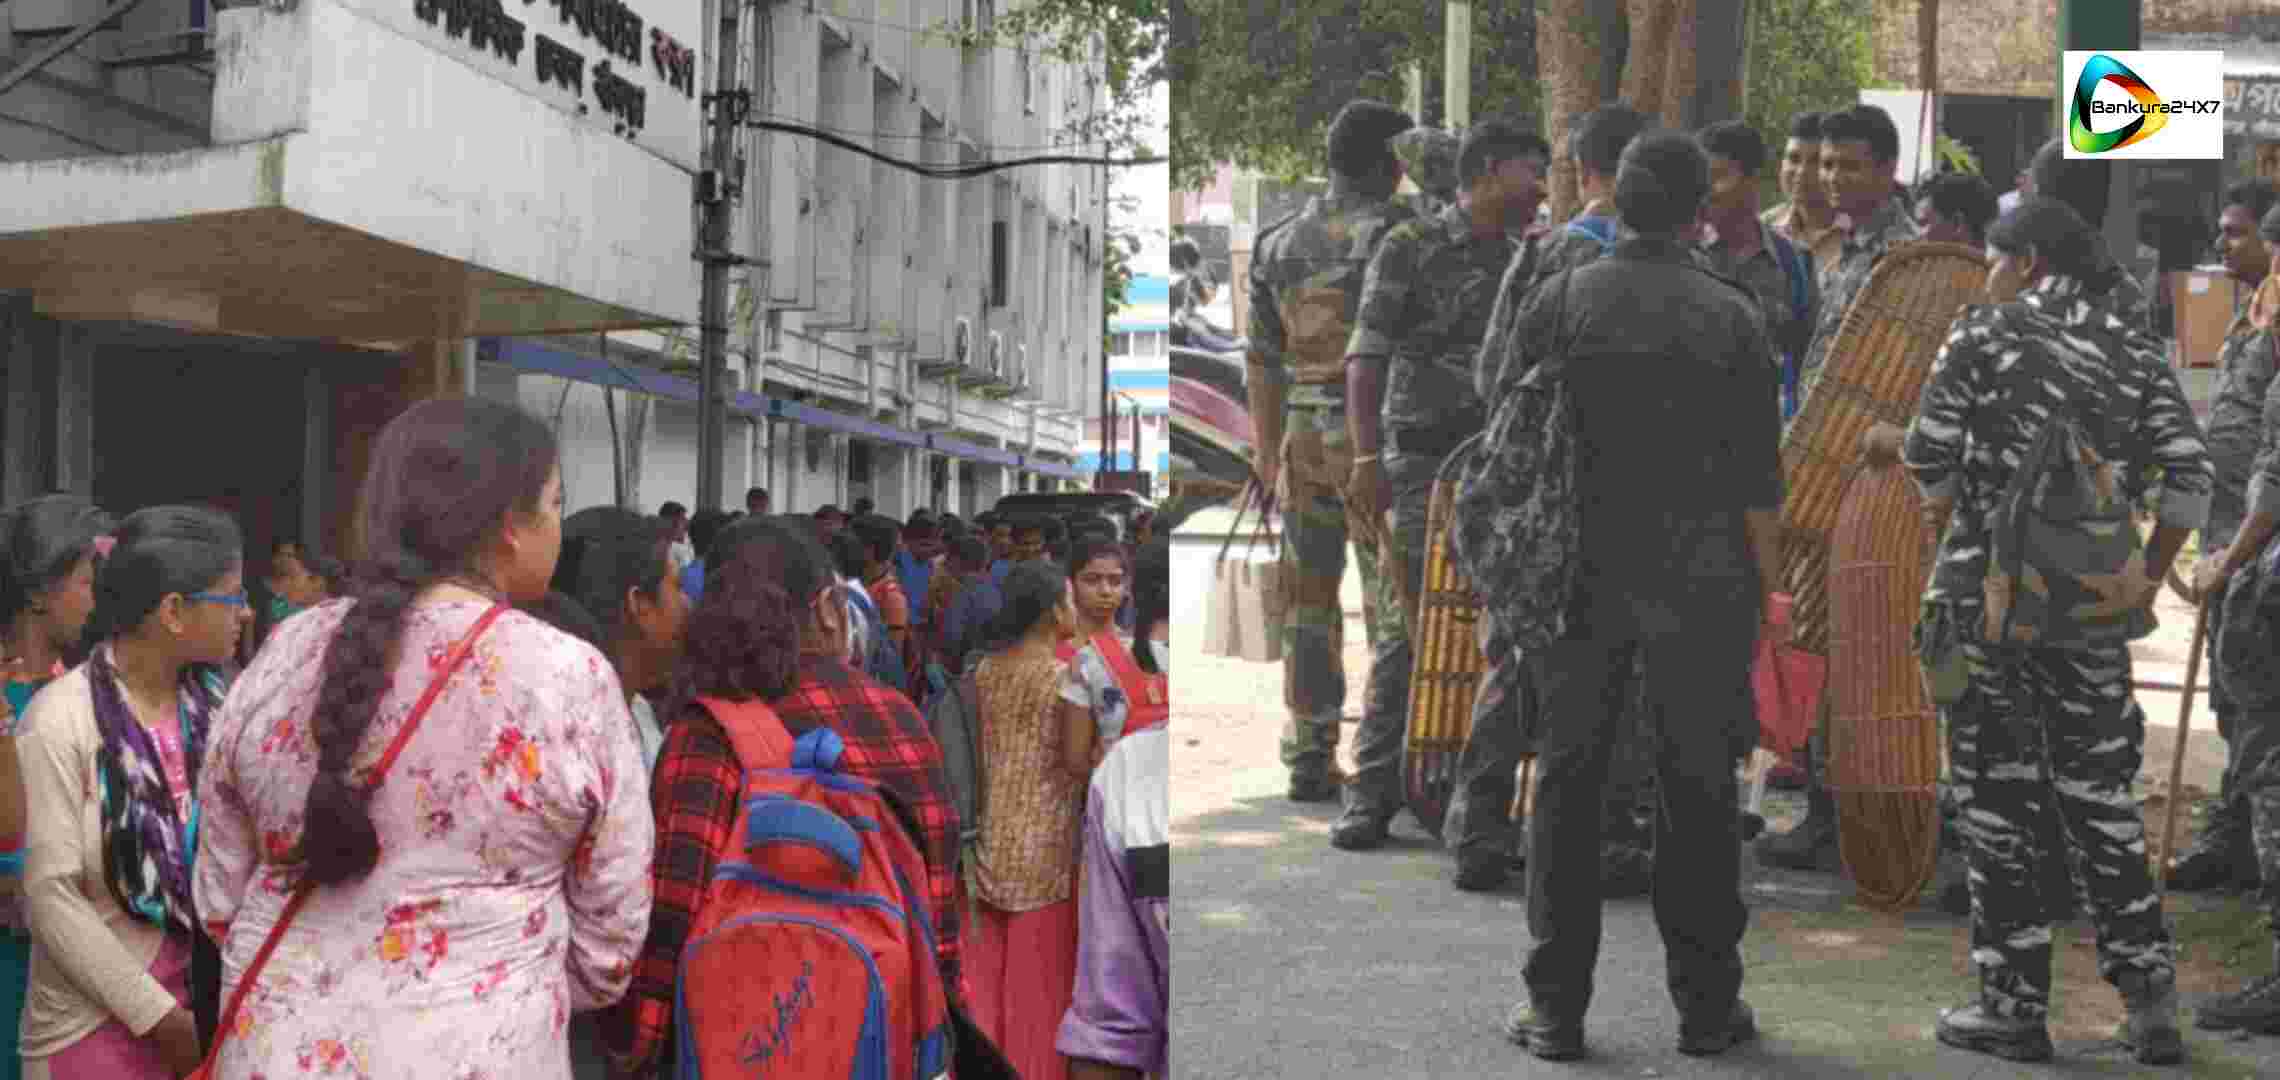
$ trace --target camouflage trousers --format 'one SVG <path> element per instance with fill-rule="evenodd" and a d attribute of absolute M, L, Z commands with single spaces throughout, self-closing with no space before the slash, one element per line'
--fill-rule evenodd
<path fill-rule="evenodd" d="M 2253 802 L 2242 783 L 2243 761 L 2240 744 L 2247 736 L 2238 730 L 2241 708 L 2235 700 L 2217 653 L 2225 624 L 2225 604 L 2221 595 L 2208 600 L 2208 626 L 2205 637 L 2207 658 L 2204 664 L 2210 708 L 2215 715 L 2217 733 L 2227 748 L 2226 764 L 2220 780 L 2219 798 L 2203 835 L 2203 843 L 2236 845 L 2252 830 Z"/>
<path fill-rule="evenodd" d="M 1970 871 L 1973 959 L 1979 971 L 1981 1002 L 2000 1016 L 2028 1019 L 2047 1017 L 2052 976 L 2050 897 L 2043 896 L 2047 859 L 2066 859 L 2073 881 L 2085 892 L 2097 932 L 2100 972 L 2110 982 L 2133 970 L 2161 973 L 2174 970 L 2175 949 L 2148 866 L 2144 824 L 2131 787 L 2143 760 L 2144 716 L 2132 695 L 2131 662 L 2125 645 L 2083 650 L 1993 649 L 1965 642 L 1971 684 L 1963 699 L 1948 712 L 1952 779 Z M 2064 850 L 2046 850 L 2039 821 L 2049 814 L 2059 819 Z"/>
<path fill-rule="evenodd" d="M 1293 407 L 1287 411 L 1280 478 L 1281 556 L 1286 601 L 1283 631 L 1286 721 L 1280 740 L 1280 759 L 1294 776 L 1325 776 L 1334 764 L 1347 689 L 1343 657 L 1344 614 L 1339 597 L 1350 545 L 1358 561 L 1365 601 L 1365 628 L 1374 644 L 1384 620 L 1376 610 L 1378 589 L 1378 525 L 1355 519 L 1345 495 L 1353 459 L 1342 408 Z"/>
<path fill-rule="evenodd" d="M 1422 589 L 1432 486 L 1442 457 L 1388 452 L 1384 464 L 1391 505 L 1387 548 L 1379 554 L 1377 598 L 1380 625 L 1372 635 L 1372 664 L 1366 687 L 1363 717 L 1356 737 L 1354 782 L 1347 792 L 1350 804 L 1361 810 L 1390 816 L 1405 802 L 1403 770 L 1409 711 L 1409 690 L 1414 661 L 1412 642 Z"/>

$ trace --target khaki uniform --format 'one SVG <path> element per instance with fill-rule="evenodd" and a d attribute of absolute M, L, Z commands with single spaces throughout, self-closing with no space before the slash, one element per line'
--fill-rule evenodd
<path fill-rule="evenodd" d="M 1249 377 L 1286 387 L 1280 496 L 1284 577 L 1285 704 L 1289 714 L 1279 749 L 1295 780 L 1326 777 L 1332 769 L 1346 693 L 1342 651 L 1343 612 L 1338 598 L 1350 543 L 1361 566 L 1368 631 L 1376 640 L 1379 524 L 1355 519 L 1346 496 L 1353 454 L 1345 426 L 1344 358 L 1368 261 L 1389 229 L 1414 216 L 1404 204 L 1345 192 L 1335 185 L 1329 194 L 1312 199 L 1302 211 L 1262 232 L 1250 271 Z"/>

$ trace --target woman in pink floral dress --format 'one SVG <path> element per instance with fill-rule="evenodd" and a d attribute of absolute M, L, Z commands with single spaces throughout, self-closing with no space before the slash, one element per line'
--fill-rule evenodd
<path fill-rule="evenodd" d="M 569 1080 L 566 1030 L 572 1013 L 610 1005 L 623 993 L 649 917 L 653 836 L 645 769 L 624 696 L 609 661 L 592 647 L 519 612 L 501 615 L 477 641 L 368 803 L 355 792 L 455 644 L 495 603 L 543 596 L 560 547 L 560 492 L 555 442 L 542 423 L 506 405 L 464 399 L 424 401 L 393 421 L 377 440 L 360 517 L 366 556 L 353 597 L 322 605 L 283 625 L 234 687 L 213 728 L 201 788 L 206 809 L 195 872 L 197 910 L 223 948 L 225 1004 L 301 878 L 318 884 L 221 1038 L 217 1077 L 322 1076 L 413 1080 Z"/>

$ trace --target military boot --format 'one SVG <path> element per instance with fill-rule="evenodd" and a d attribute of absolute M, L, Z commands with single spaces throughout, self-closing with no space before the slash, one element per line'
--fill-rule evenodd
<path fill-rule="evenodd" d="M 1373 850 L 1383 845 L 1390 835 L 1390 823 L 1398 811 L 1388 811 L 1363 796 L 1353 787 L 1348 787 L 1347 807 L 1331 829 L 1330 842 L 1337 849 L 1351 851 Z"/>
<path fill-rule="evenodd" d="M 1461 891 L 1474 892 L 1490 892 L 1502 888 L 1508 879 L 1513 868 L 1512 859 L 1499 846 L 1491 844 L 1477 844 L 1459 848 L 1456 857 L 1455 887 Z"/>
<path fill-rule="evenodd" d="M 1982 1001 L 1941 1012 L 1935 1033 L 1942 1044 L 2019 1062 L 2049 1061 L 2054 1054 L 2046 1021 L 2005 1018 L 1988 1009 Z"/>
<path fill-rule="evenodd" d="M 2116 1040 L 2131 1050 L 2137 1063 L 2151 1065 L 2179 1064 L 2185 1060 L 2185 1050 L 2178 1022 L 2174 975 L 2172 971 L 2152 972 L 2134 970 L 2124 973 L 2116 982 L 2127 1009 L 2127 1017 L 2116 1033 Z"/>
<path fill-rule="evenodd" d="M 1324 803 L 1339 801 L 1343 778 L 1335 768 L 1314 770 L 1294 769 L 1290 776 L 1287 794 L 1289 801 L 1300 803 Z"/>
<path fill-rule="evenodd" d="M 1786 832 L 1763 837 L 1754 844 L 1759 862 L 1785 869 L 1833 873 L 1841 869 L 1836 806 L 1832 795 L 1823 787 L 1809 791 L 1807 818 Z"/>
<path fill-rule="evenodd" d="M 2222 996 L 2199 1007 L 2196 1016 L 2196 1027 L 2211 1031 L 2246 1031 L 2263 1034 L 2280 1034 L 2280 942 L 2274 946 L 2274 971 L 2251 981 L 2235 993 Z"/>

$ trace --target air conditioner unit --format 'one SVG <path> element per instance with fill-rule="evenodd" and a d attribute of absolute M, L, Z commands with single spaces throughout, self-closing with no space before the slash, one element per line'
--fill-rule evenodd
<path fill-rule="evenodd" d="M 1009 381 L 1011 389 L 1017 392 L 1025 391 L 1030 387 L 1031 377 L 1027 346 L 1023 344 L 1016 347 L 1014 364 Z"/>
<path fill-rule="evenodd" d="M 952 322 L 943 356 L 936 358 L 930 358 L 920 363 L 919 370 L 923 375 L 936 376 L 961 370 L 970 364 L 972 332 L 970 322 L 964 318 L 955 318 Z"/>
<path fill-rule="evenodd" d="M 997 380 L 1004 380 L 1006 372 L 1005 365 L 1006 360 L 1003 337 L 999 332 L 991 332 L 988 336 L 988 343 L 985 368 L 985 373 Z"/>

